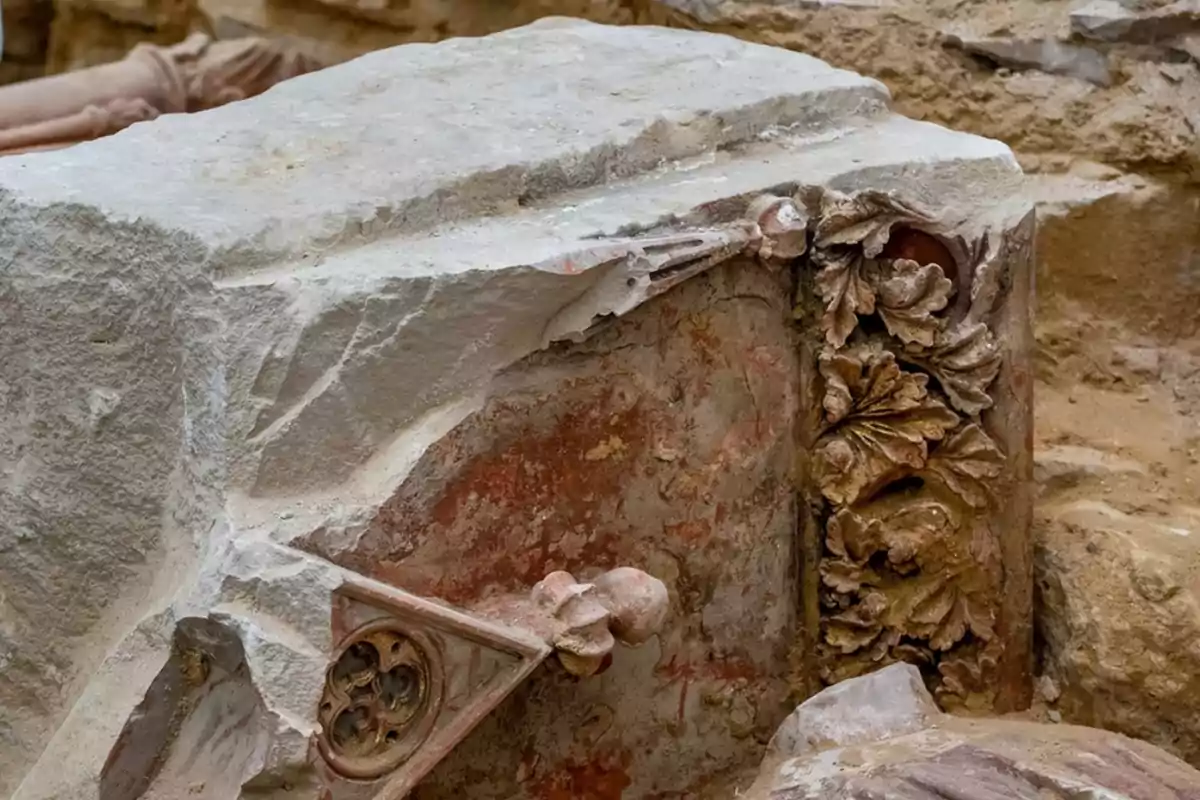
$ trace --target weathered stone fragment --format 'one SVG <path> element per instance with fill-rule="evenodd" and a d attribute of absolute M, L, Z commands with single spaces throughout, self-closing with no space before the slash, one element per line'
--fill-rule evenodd
<path fill-rule="evenodd" d="M 1070 17 L 1072 31 L 1086 38 L 1103 41 L 1139 44 L 1163 44 L 1174 38 L 1200 32 L 1200 4 L 1195 0 L 1181 0 L 1162 7 L 1144 11 L 1136 11 L 1114 0 L 1095 0 L 1072 11 Z"/>
<path fill-rule="evenodd" d="M 913 667 L 897 664 L 871 676 L 846 682 L 863 685 L 850 691 L 845 684 L 812 698 L 795 712 L 823 732 L 824 740 L 816 750 L 804 748 L 781 762 L 768 761 L 749 798 L 779 800 L 871 800 L 882 797 L 910 800 L 1042 800 L 1046 798 L 1109 797 L 1186 800 L 1200 793 L 1200 772 L 1151 745 L 1093 729 L 996 720 L 954 718 L 929 709 L 918 714 L 901 710 L 933 706 Z M 894 717 L 898 724 L 882 725 L 873 739 L 865 739 L 855 715 L 875 711 Z M 864 697 L 876 698 L 864 708 L 855 702 Z"/>
<path fill-rule="evenodd" d="M 0 162 L 0 244 L 11 267 L 0 278 L 0 592 L 0 793 L 20 800 L 176 797 L 400 797 L 422 778 L 421 797 L 586 797 L 581 780 L 632 796 L 693 792 L 716 773 L 753 763 L 785 712 L 788 692 L 819 683 L 815 663 L 794 674 L 792 652 L 814 652 L 822 631 L 816 587 L 825 535 L 811 521 L 834 519 L 810 465 L 822 416 L 841 412 L 842 431 L 885 431 L 849 369 L 825 386 L 820 368 L 857 359 L 897 388 L 904 462 L 954 496 L 938 501 L 972 521 L 995 583 L 965 582 L 939 565 L 896 581 L 910 598 L 926 579 L 938 584 L 912 651 L 889 650 L 864 669 L 910 654 L 939 688 L 973 673 L 996 684 L 995 707 L 1017 706 L 1028 691 L 1027 390 L 1027 202 L 1013 194 L 1019 174 L 1005 146 L 891 115 L 881 85 L 797 54 L 701 34 L 550 21 L 499 36 L 381 52 L 200 115 L 154 120 L 93 144 Z M 821 285 L 845 309 L 841 264 L 875 294 L 880 318 L 794 319 L 796 306 L 820 297 L 816 257 L 829 269 Z M 896 465 L 860 477 L 824 470 L 823 485 L 870 491 Z M 949 526 L 933 554 L 958 558 L 961 530 Z M 986 650 L 953 636 L 964 608 Z M 822 356 L 812 345 L 832 336 L 851 349 Z"/>
<path fill-rule="evenodd" d="M 950 36 L 947 40 L 949 44 L 1001 66 L 1019 69 L 1035 69 L 1043 72 L 1073 77 L 1102 86 L 1108 86 L 1111 82 L 1111 76 L 1106 55 L 1092 48 L 1065 43 L 1052 38 L 1030 39 Z"/>
<path fill-rule="evenodd" d="M 892 665 L 862 677 L 845 681 L 823 690 L 793 711 L 776 732 L 769 745 L 767 758 L 792 758 L 813 756 L 832 746 L 864 745 L 922 730 L 941 717 L 941 713 L 924 685 L 920 671 L 909 665 Z"/>

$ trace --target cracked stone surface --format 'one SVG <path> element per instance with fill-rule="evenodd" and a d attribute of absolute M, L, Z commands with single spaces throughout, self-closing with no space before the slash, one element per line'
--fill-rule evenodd
<path fill-rule="evenodd" d="M 1166 798 L 1181 800 L 1195 797 L 1200 786 L 1200 772 L 1152 745 L 1096 729 L 993 719 L 960 719 L 939 713 L 914 666 L 893 665 L 873 674 L 829 688 L 801 705 L 781 730 L 781 735 L 798 725 L 820 734 L 805 740 L 776 736 L 781 746 L 767 758 L 760 780 L 747 796 L 755 800 L 866 800 L 885 796 L 913 800 L 949 800 L 953 798 L 1006 798 L 1031 799 L 1086 797 Z M 863 715 L 875 715 L 874 724 L 863 725 Z"/>
<path fill-rule="evenodd" d="M 282 85 L 255 100 L 188 117 L 158 120 L 94 144 L 0 161 L 0 315 L 0 690 L 0 795 L 23 799 L 190 797 L 320 797 L 310 746 L 327 663 L 338 636 L 333 598 L 350 573 L 466 609 L 492 594 L 526 589 L 556 568 L 580 577 L 622 564 L 645 570 L 668 586 L 672 607 L 662 632 L 584 685 L 548 667 L 537 672 L 427 779 L 423 797 L 570 797 L 580 774 L 633 795 L 694 790 L 719 770 L 754 761 L 786 710 L 789 649 L 800 634 L 795 614 L 792 347 L 791 288 L 777 270 L 736 258 L 653 299 L 646 254 L 623 238 L 682 219 L 712 219 L 782 182 L 839 188 L 903 188 L 933 205 L 966 214 L 1002 210 L 1019 180 L 1015 160 L 1002 144 L 894 116 L 882 85 L 801 55 L 699 33 L 548 21 L 492 37 L 389 50 Z M 491 787 L 475 785 L 479 764 L 497 778 Z"/>

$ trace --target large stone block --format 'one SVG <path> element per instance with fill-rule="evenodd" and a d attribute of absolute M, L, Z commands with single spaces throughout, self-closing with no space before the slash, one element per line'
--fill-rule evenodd
<path fill-rule="evenodd" d="M 1029 695 L 1028 210 L 1013 157 L 1001 144 L 893 116 L 882 86 L 801 55 L 690 32 L 549 21 L 493 37 L 387 51 L 283 84 L 252 101 L 140 125 L 97 143 L 0 162 L 3 195 L 0 369 L 0 748 L 0 790 L 18 798 L 400 797 L 420 780 L 419 797 L 632 797 L 702 792 L 716 774 L 755 763 L 787 709 L 787 695 L 898 660 L 916 662 L 944 705 L 1019 708 Z"/>

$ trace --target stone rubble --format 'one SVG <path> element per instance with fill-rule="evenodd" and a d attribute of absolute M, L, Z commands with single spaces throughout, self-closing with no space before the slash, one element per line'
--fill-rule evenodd
<path fill-rule="evenodd" d="M 994 719 L 971 720 L 940 713 L 912 665 L 895 665 L 826 690 L 802 704 L 785 724 L 819 732 L 819 741 L 789 742 L 767 757 L 758 783 L 744 796 L 758 800 L 871 800 L 882 797 L 910 800 L 983 800 L 1088 797 L 1187 799 L 1200 793 L 1200 772 L 1151 745 L 1099 730 Z M 877 722 L 864 726 L 861 717 L 872 716 Z"/>
<path fill-rule="evenodd" d="M 990 37 L 973 38 L 950 35 L 947 39 L 948 44 L 971 54 L 980 56 L 1000 66 L 1018 69 L 1035 69 L 1045 73 L 1069 76 L 1090 82 L 1100 86 L 1109 86 L 1113 80 L 1107 57 L 1102 53 L 1090 48 L 1063 43 L 1053 39 L 1021 39 Z"/>

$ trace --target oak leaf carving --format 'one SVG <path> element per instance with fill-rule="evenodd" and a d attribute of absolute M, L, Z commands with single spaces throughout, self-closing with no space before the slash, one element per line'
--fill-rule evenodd
<path fill-rule="evenodd" d="M 822 194 L 819 219 L 814 228 L 813 262 L 819 269 L 815 282 L 816 291 L 826 306 L 821 321 L 826 340 L 833 347 L 842 347 L 857 325 L 857 316 L 875 313 L 880 266 L 876 261 L 890 237 L 893 227 L 904 224 L 931 224 L 935 220 L 929 212 L 888 192 L 867 190 L 848 195 L 830 190 Z M 896 285 L 889 287 L 890 296 L 901 304 L 905 301 L 899 295 L 905 287 Z M 899 304 L 896 309 L 903 315 L 905 306 Z"/>
<path fill-rule="evenodd" d="M 994 404 L 987 390 L 997 377 L 1001 366 L 1002 356 L 1000 347 L 985 323 L 964 323 L 938 335 L 932 347 L 926 348 L 918 344 L 909 344 L 904 351 L 905 359 L 927 370 L 934 376 L 954 407 L 968 415 L 976 415 Z"/>
<path fill-rule="evenodd" d="M 870 582 L 874 576 L 867 573 L 861 564 L 852 561 L 848 559 L 826 558 L 821 560 L 820 571 L 823 584 L 839 594 L 853 594 L 860 590 L 864 582 Z"/>
<path fill-rule="evenodd" d="M 991 635 L 989 608 L 968 590 L 982 585 L 972 566 L 961 562 L 970 555 L 960 541 L 958 522 L 950 509 L 937 499 L 887 496 L 867 507 L 870 513 L 844 507 L 826 522 L 826 549 L 833 555 L 821 561 L 822 583 L 834 592 L 848 595 L 845 602 L 826 605 L 834 611 L 825 615 L 825 642 L 842 654 L 877 661 L 884 658 L 907 637 L 909 646 L 930 651 L 948 650 L 971 630 L 981 637 Z M 887 558 L 882 562 L 874 558 L 882 552 Z M 964 569 L 972 574 L 959 576 Z"/>
<path fill-rule="evenodd" d="M 868 277 L 869 263 L 856 248 L 840 247 L 832 249 L 813 252 L 813 261 L 820 269 L 815 280 L 815 288 L 825 305 L 821 320 L 821 326 L 827 342 L 835 348 L 843 346 L 857 325 L 858 316 L 874 313 L 876 296 L 875 289 Z"/>
<path fill-rule="evenodd" d="M 1002 475 L 1005 462 L 1004 454 L 978 423 L 969 423 L 951 435 L 936 448 L 927 462 L 926 471 L 973 509 L 985 508 L 993 501 L 995 480 Z"/>
<path fill-rule="evenodd" d="M 827 617 L 824 633 L 825 642 L 845 654 L 853 653 L 874 644 L 884 630 L 882 618 L 888 607 L 888 600 L 882 592 L 871 591 L 866 593 L 861 602 L 840 613 Z"/>
<path fill-rule="evenodd" d="M 928 455 L 927 442 L 939 440 L 959 423 L 958 415 L 928 393 L 927 376 L 901 370 L 893 354 L 876 346 L 864 345 L 839 352 L 822 354 L 819 369 L 827 382 L 823 404 L 826 420 L 835 426 L 819 440 L 815 451 L 814 472 L 822 492 L 831 502 L 842 505 L 851 504 L 898 476 L 924 466 Z"/>
<path fill-rule="evenodd" d="M 905 224 L 927 225 L 935 222 L 934 216 L 921 206 L 901 199 L 893 193 L 879 190 L 865 190 L 849 195 L 829 189 L 822 195 L 819 216 L 814 231 L 814 246 L 820 248 L 847 246 L 858 246 L 866 258 L 874 258 L 881 253 L 889 238 L 892 227 Z"/>
<path fill-rule="evenodd" d="M 933 653 L 950 651 L 970 633 L 981 642 L 994 638 L 995 610 L 993 600 L 999 584 L 998 554 L 986 525 L 975 525 L 972 537 L 963 537 L 963 519 L 939 499 L 888 494 L 862 509 L 843 508 L 827 521 L 825 546 L 831 555 L 822 560 L 821 571 L 824 586 L 836 593 L 845 593 L 843 601 L 827 604 L 825 641 L 844 656 L 873 660 L 902 657 L 893 649 L 903 643 L 933 660 Z M 860 608 L 867 596 L 880 595 L 869 609 Z M 902 658 L 912 662 L 912 652 Z M 886 554 L 884 562 L 876 556 Z"/>
<path fill-rule="evenodd" d="M 949 710 L 965 709 L 975 711 L 985 710 L 992 707 L 997 693 L 997 686 L 994 675 L 1004 648 L 1004 642 L 998 638 L 985 643 L 974 643 L 943 656 L 938 663 L 938 672 L 941 679 L 934 693 L 940 705 Z"/>
<path fill-rule="evenodd" d="M 944 540 L 955 535 L 956 527 L 950 511 L 939 501 L 916 501 L 906 500 L 899 507 L 880 516 L 868 516 L 849 508 L 840 509 L 826 524 L 826 547 L 839 558 L 861 566 L 866 564 L 876 553 L 886 553 L 888 567 L 900 574 L 907 574 L 917 569 L 926 561 L 925 554 L 940 546 Z"/>
<path fill-rule="evenodd" d="M 914 610 L 912 621 L 916 627 L 913 631 L 927 640 L 934 651 L 946 651 L 962 640 L 968 631 L 990 638 L 992 634 L 991 616 L 988 604 L 975 595 L 966 592 L 954 583 L 948 582 L 940 591 Z"/>
<path fill-rule="evenodd" d="M 971 564 L 961 563 L 955 566 L 923 574 L 920 578 L 906 585 L 904 596 L 892 597 L 896 617 L 904 620 L 905 633 L 911 637 L 927 641 L 930 648 L 936 651 L 946 651 L 962 640 L 969 631 L 980 640 L 987 641 L 994 637 L 995 611 L 994 604 L 990 599 L 994 588 L 983 572 Z"/>

